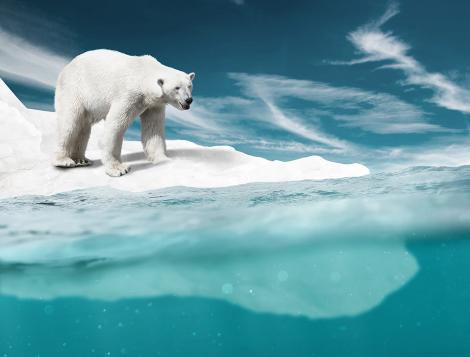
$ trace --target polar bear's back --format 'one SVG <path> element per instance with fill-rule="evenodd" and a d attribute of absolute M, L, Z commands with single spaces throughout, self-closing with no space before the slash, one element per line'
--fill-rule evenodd
<path fill-rule="evenodd" d="M 56 98 L 55 103 L 57 112 L 69 98 L 77 99 L 88 111 L 106 112 L 113 99 L 118 98 L 124 93 L 130 93 L 137 90 L 143 73 L 142 68 L 143 57 L 131 56 L 115 51 L 102 49 L 85 52 L 74 58 L 62 71 L 59 76 L 56 89 Z"/>

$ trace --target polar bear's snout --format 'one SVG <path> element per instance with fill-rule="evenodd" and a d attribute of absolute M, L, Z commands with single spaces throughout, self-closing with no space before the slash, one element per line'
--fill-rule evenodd
<path fill-rule="evenodd" d="M 182 108 L 185 110 L 191 109 L 190 108 L 190 106 L 193 101 L 193 98 L 192 97 L 188 97 L 185 101 L 185 102 L 186 103 L 182 104 Z"/>

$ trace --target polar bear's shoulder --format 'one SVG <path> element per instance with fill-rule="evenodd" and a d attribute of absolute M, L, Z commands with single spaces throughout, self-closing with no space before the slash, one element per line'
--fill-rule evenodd
<path fill-rule="evenodd" d="M 105 59 L 108 61 L 116 59 L 124 59 L 131 60 L 129 59 L 140 60 L 147 62 L 162 64 L 153 56 L 147 54 L 143 55 L 129 55 L 115 50 L 103 49 L 97 49 L 95 50 L 90 50 L 79 55 L 74 59 Z"/>
<path fill-rule="evenodd" d="M 77 56 L 73 59 L 72 63 L 98 63 L 102 62 L 113 63 L 126 62 L 130 60 L 136 56 L 131 56 L 117 51 L 105 49 L 96 49 L 98 50 L 93 50 L 85 52 Z"/>
<path fill-rule="evenodd" d="M 138 55 L 140 56 L 129 55 L 118 51 L 105 49 L 98 49 L 85 52 L 74 58 L 73 63 L 80 66 L 84 65 L 93 68 L 104 66 L 104 69 L 109 68 L 120 68 L 123 66 L 129 68 L 133 68 L 141 72 L 156 71 L 164 71 L 170 69 L 160 63 L 157 59 L 150 55 Z"/>

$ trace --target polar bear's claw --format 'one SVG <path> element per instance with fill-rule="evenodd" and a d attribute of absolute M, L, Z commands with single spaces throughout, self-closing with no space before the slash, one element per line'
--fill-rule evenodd
<path fill-rule="evenodd" d="M 81 167 L 88 166 L 92 164 L 92 161 L 86 158 L 77 159 L 73 159 L 69 157 L 59 157 L 61 158 L 56 158 L 53 164 L 57 167 L 66 168 Z"/>
<path fill-rule="evenodd" d="M 83 158 L 81 159 L 75 159 L 76 166 L 89 166 L 93 164 L 93 161 L 87 158 Z"/>
<path fill-rule="evenodd" d="M 118 164 L 114 165 L 111 167 L 106 168 L 106 174 L 107 174 L 112 177 L 117 177 L 122 176 L 126 174 L 130 171 L 130 167 L 128 165 L 124 164 L 120 163 L 122 164 Z"/>

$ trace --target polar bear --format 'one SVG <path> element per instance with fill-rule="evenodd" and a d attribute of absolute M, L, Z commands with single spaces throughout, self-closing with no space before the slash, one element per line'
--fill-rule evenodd
<path fill-rule="evenodd" d="M 105 119 L 102 143 L 103 154 L 102 159 L 106 173 L 111 176 L 120 176 L 129 172 L 130 167 L 122 162 L 120 157 L 124 133 L 135 117 L 140 116 L 142 129 L 141 136 L 144 151 L 148 159 L 155 163 L 166 158 L 165 132 L 164 128 L 165 116 L 165 105 L 169 104 L 180 110 L 188 110 L 192 102 L 192 83 L 195 73 L 188 74 L 162 64 L 149 55 L 141 56 L 131 56 L 116 51 L 100 49 L 83 53 L 75 58 L 63 69 L 58 78 L 55 95 L 55 106 L 58 123 L 58 137 L 54 165 L 58 167 L 88 166 L 92 162 L 84 156 L 91 130 L 91 126 L 101 120 Z"/>

